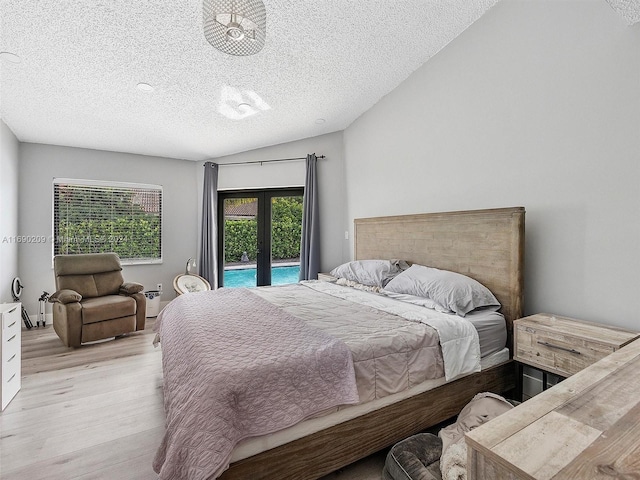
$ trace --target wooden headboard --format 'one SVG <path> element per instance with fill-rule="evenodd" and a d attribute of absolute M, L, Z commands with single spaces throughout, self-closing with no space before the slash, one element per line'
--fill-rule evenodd
<path fill-rule="evenodd" d="M 512 322 L 523 315 L 523 278 L 525 209 L 521 207 L 508 208 L 421 214 L 356 219 L 354 223 L 355 259 L 400 259 L 419 264 L 461 273 L 475 279 L 491 290 L 503 306 L 501 310 L 507 321 L 508 345 L 512 349 Z"/>

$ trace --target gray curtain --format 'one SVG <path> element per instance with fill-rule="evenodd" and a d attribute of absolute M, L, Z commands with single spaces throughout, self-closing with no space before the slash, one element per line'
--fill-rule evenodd
<path fill-rule="evenodd" d="M 218 164 L 207 162 L 204 165 L 204 177 L 203 200 L 201 235 L 201 242 L 199 260 L 199 273 L 203 277 L 211 284 L 212 289 L 217 288 L 217 277 L 218 271 L 217 258 L 218 234 L 217 217 L 218 195 L 217 191 L 218 177 Z"/>
<path fill-rule="evenodd" d="M 306 160 L 306 177 L 303 201 L 303 208 L 302 231 L 300 261 L 300 272 L 299 279 L 304 280 L 317 279 L 320 267 L 320 244 L 319 223 L 318 206 L 319 202 L 318 197 L 317 177 L 316 173 L 317 167 L 317 159 L 315 154 L 308 154 Z"/>

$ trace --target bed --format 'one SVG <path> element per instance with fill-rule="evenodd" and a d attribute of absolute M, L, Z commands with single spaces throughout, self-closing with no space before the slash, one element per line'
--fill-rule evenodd
<path fill-rule="evenodd" d="M 479 391 L 505 392 L 515 386 L 515 370 L 507 355 L 506 360 L 494 365 L 485 365 L 482 370 L 447 382 L 441 379 L 431 379 L 397 394 L 390 394 L 355 407 L 342 408 L 327 415 L 309 419 L 288 429 L 241 443 L 232 454 L 230 467 L 219 478 L 224 479 L 315 479 L 455 415 Z M 372 218 L 355 220 L 355 260 L 400 258 L 412 263 L 460 273 L 477 280 L 491 290 L 500 302 L 507 329 L 507 346 L 511 348 L 512 322 L 522 314 L 523 286 L 524 208 L 513 208 Z M 269 334 L 266 329 L 260 336 Z M 348 400 L 343 403 L 356 403 Z"/>

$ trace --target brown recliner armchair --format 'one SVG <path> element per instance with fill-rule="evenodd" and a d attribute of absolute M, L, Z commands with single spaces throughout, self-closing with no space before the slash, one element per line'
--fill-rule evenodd
<path fill-rule="evenodd" d="M 124 283 L 120 259 L 116 253 L 60 255 L 54 257 L 54 272 L 57 290 L 48 300 L 53 303 L 53 325 L 55 331 L 66 346 L 77 347 L 83 343 L 117 336 L 144 329 L 146 313 L 146 298 L 142 292 L 143 286 L 138 283 Z"/>

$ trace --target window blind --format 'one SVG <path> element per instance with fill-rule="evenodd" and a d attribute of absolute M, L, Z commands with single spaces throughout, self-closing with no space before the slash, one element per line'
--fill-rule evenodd
<path fill-rule="evenodd" d="M 62 254 L 97 253 L 116 252 L 124 263 L 154 263 L 162 261 L 162 187 L 157 185 L 136 184 L 67 179 L 54 179 L 53 190 L 53 255 Z"/>

